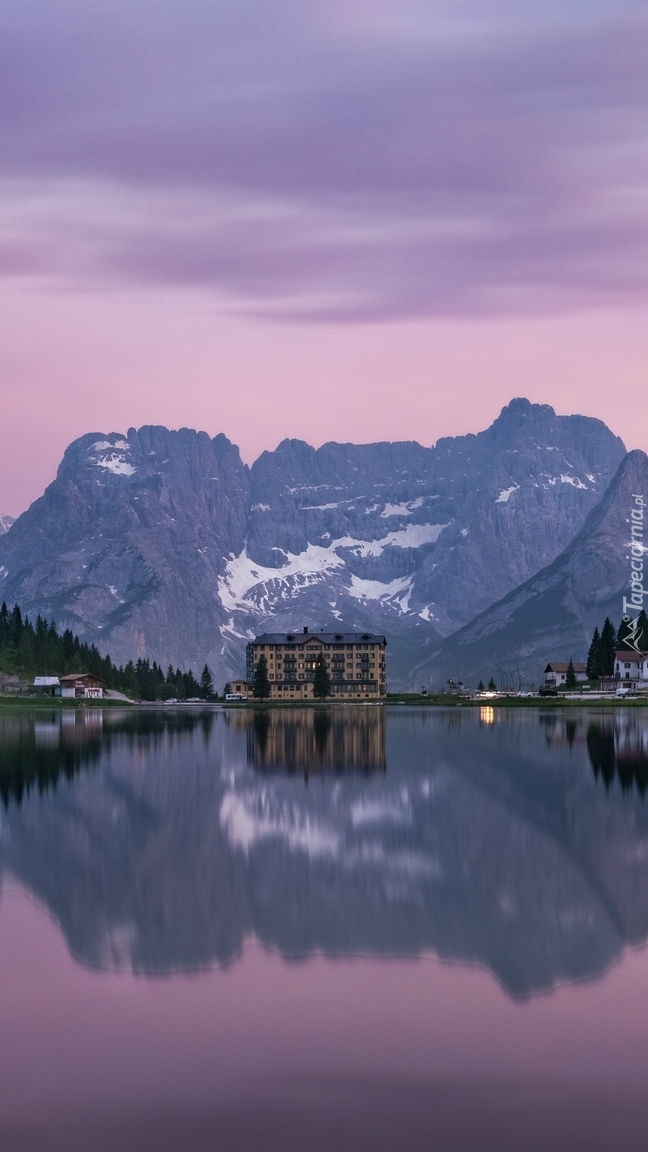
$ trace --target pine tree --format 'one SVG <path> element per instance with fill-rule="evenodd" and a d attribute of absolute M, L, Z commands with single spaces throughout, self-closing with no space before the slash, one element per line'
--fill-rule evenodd
<path fill-rule="evenodd" d="M 482 692 L 486 689 L 484 689 L 484 685 L 482 680 L 480 680 L 478 684 L 477 689 L 478 691 Z"/>
<path fill-rule="evenodd" d="M 497 691 L 497 686 L 493 678 L 494 677 L 491 677 L 488 684 L 488 690 L 491 691 Z"/>
<path fill-rule="evenodd" d="M 9 644 L 16 650 L 19 646 L 23 628 L 23 620 L 21 611 L 18 605 L 15 604 L 9 619 Z"/>
<path fill-rule="evenodd" d="M 211 672 L 208 665 L 206 663 L 201 673 L 200 684 L 200 692 L 204 699 L 210 701 L 214 700 L 215 696 L 213 680 Z"/>
<path fill-rule="evenodd" d="M 598 627 L 595 628 L 588 652 L 586 670 L 588 679 L 598 679 L 600 675 L 600 643 L 601 639 Z"/>
<path fill-rule="evenodd" d="M 577 684 L 577 680 L 575 671 L 572 659 L 570 658 L 567 671 L 566 678 L 566 687 L 570 689 L 575 688 Z"/>
<path fill-rule="evenodd" d="M 616 631 L 608 616 L 606 619 L 601 634 L 599 648 L 599 659 L 598 664 L 599 676 L 613 676 L 614 672 L 614 667 L 616 647 Z"/>
<path fill-rule="evenodd" d="M 331 680 L 328 672 L 323 654 L 320 652 L 317 657 L 314 675 L 313 688 L 314 695 L 322 701 L 331 693 Z"/>
<path fill-rule="evenodd" d="M 140 699 L 139 685 L 134 664 L 132 660 L 127 663 L 124 669 L 121 685 L 121 690 L 128 696 L 133 699 Z"/>
<path fill-rule="evenodd" d="M 266 656 L 262 652 L 255 669 L 253 685 L 253 696 L 257 699 L 264 699 L 270 697 L 270 685 L 268 677 L 268 673 Z"/>

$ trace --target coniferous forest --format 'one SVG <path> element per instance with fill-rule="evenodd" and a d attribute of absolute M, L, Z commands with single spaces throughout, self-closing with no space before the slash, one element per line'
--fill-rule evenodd
<path fill-rule="evenodd" d="M 132 698 L 146 701 L 197 698 L 214 701 L 216 695 L 210 670 L 206 664 L 198 681 L 192 670 L 185 671 L 169 666 L 166 672 L 155 662 L 140 658 L 136 662 L 130 661 L 124 666 L 116 666 L 108 655 L 102 655 L 96 645 L 81 641 L 69 628 L 60 633 L 56 624 L 38 615 L 34 624 L 16 604 L 11 611 L 4 602 L 0 609 L 0 670 L 31 680 L 37 675 L 61 676 L 70 673 L 90 673 L 103 681 L 106 688 L 121 692 Z"/>

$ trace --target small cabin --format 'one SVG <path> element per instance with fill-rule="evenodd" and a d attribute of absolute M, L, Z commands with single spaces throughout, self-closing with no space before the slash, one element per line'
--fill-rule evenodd
<path fill-rule="evenodd" d="M 253 695 L 253 685 L 246 680 L 239 679 L 230 682 L 230 690 L 225 697 L 226 701 L 238 701 L 250 699 Z"/>
<path fill-rule="evenodd" d="M 43 675 L 34 677 L 33 687 L 36 694 L 40 696 L 58 697 L 61 696 L 61 688 L 59 678 L 55 676 L 48 676 Z"/>

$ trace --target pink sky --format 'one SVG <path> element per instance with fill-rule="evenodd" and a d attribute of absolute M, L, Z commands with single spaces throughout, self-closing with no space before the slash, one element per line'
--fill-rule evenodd
<path fill-rule="evenodd" d="M 0 163 L 0 513 L 18 514 L 53 478 L 64 449 L 77 435 L 156 423 L 222 432 L 239 445 L 246 462 L 289 435 L 318 445 L 327 440 L 416 439 L 423 443 L 486 427 L 513 395 L 602 418 L 631 447 L 648 447 L 648 219 L 646 215 L 648 82 L 643 54 L 648 18 L 636 0 L 517 4 L 512 1 L 380 0 L 373 6 L 243 0 L 235 11 L 223 0 L 120 4 L 6 0 L 0 13 L 0 58 L 8 117 Z"/>

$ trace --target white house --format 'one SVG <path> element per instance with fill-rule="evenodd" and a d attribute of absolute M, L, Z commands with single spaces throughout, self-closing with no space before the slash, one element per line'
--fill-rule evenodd
<path fill-rule="evenodd" d="M 569 662 L 554 662 L 548 664 L 544 670 L 546 684 L 554 688 L 566 685 L 569 666 Z M 574 661 L 573 665 L 576 681 L 579 683 L 587 681 L 587 667 L 585 662 L 580 662 Z"/>
<path fill-rule="evenodd" d="M 648 653 L 641 653 L 631 650 L 617 650 L 615 654 L 614 679 L 620 682 L 622 686 L 635 688 L 640 685 L 648 686 Z"/>

